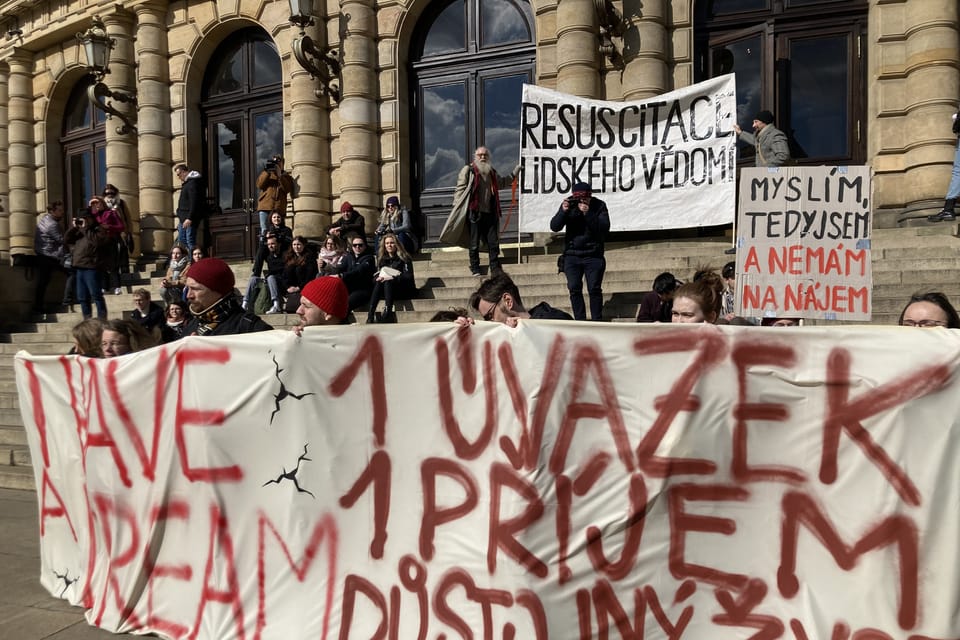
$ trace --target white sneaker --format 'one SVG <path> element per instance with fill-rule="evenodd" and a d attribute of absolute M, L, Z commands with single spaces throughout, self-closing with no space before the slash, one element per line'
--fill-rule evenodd
<path fill-rule="evenodd" d="M 278 314 L 282 312 L 280 307 L 278 303 L 275 302 L 271 308 L 265 313 L 268 314 Z"/>
<path fill-rule="evenodd" d="M 119 287 L 114 290 L 114 294 L 117 295 L 122 295 L 123 291 L 122 292 L 122 288 Z"/>

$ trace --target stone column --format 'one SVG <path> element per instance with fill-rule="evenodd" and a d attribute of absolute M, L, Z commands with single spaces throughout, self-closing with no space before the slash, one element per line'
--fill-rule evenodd
<path fill-rule="evenodd" d="M 557 90 L 563 92 L 586 98 L 600 98 L 600 60 L 598 31 L 599 27 L 593 0 L 559 0 L 557 11 Z"/>
<path fill-rule="evenodd" d="M 925 216 L 938 210 L 942 205 L 949 181 L 957 140 L 951 131 L 951 114 L 955 113 L 960 92 L 960 42 L 957 37 L 958 6 L 956 0 L 902 0 L 898 2 L 871 0 L 866 48 L 870 51 L 868 76 L 872 79 L 868 91 L 868 154 L 875 172 L 874 201 L 889 220 L 881 226 L 893 226 L 915 217 L 926 226 Z M 904 213 L 908 214 L 904 220 L 896 219 Z"/>
<path fill-rule="evenodd" d="M 172 245 L 174 221 L 171 207 L 172 177 L 171 132 L 168 51 L 165 19 L 168 3 L 152 0 L 135 6 L 137 22 L 136 53 L 139 79 L 137 89 L 139 105 L 138 116 L 139 197 L 140 201 L 139 230 L 140 251 L 144 254 L 167 254 Z"/>
<path fill-rule="evenodd" d="M 956 138 L 950 130 L 950 115 L 956 112 L 958 95 L 960 95 L 960 56 L 957 27 L 958 9 L 956 0 L 909 0 L 903 14 L 906 21 L 905 64 L 904 107 L 907 114 L 903 134 L 907 143 L 904 155 L 906 170 L 903 183 L 906 207 L 918 201 L 933 198 L 941 206 L 950 178 L 950 171 L 956 148 Z"/>
<path fill-rule="evenodd" d="M 9 162 L 8 151 L 9 146 L 8 117 L 8 88 L 9 68 L 6 63 L 0 63 L 0 194 L 9 194 Z M 9 261 L 10 249 L 9 198 L 0 198 L 0 262 L 5 263 Z"/>
<path fill-rule="evenodd" d="M 286 166 L 296 181 L 296 196 L 293 201 L 294 214 L 293 221 L 294 234 L 320 240 L 331 222 L 329 188 L 329 179 L 331 163 L 329 106 L 332 99 L 317 96 L 318 82 L 309 76 L 292 55 L 286 60 L 291 69 L 289 95 L 291 112 L 290 123 L 290 151 Z M 310 37 L 317 41 L 319 28 L 307 28 Z M 292 27 L 288 31 L 291 42 L 299 33 Z"/>
<path fill-rule="evenodd" d="M 667 91 L 667 69 L 666 58 L 669 46 L 665 25 L 664 8 L 664 0 L 623 0 L 623 10 L 627 26 L 624 36 L 623 54 L 626 63 L 622 78 L 623 99 L 628 101 L 642 99 L 659 95 Z"/>
<path fill-rule="evenodd" d="M 9 177 L 9 254 L 32 254 L 37 213 L 36 206 L 35 171 L 34 155 L 35 151 L 33 104 L 33 53 L 17 48 L 7 59 L 10 71 L 9 76 L 8 115 L 9 133 L 8 137 Z"/>
<path fill-rule="evenodd" d="M 376 64 L 375 39 L 377 24 L 372 0 L 342 0 L 340 13 L 346 18 L 346 34 L 343 40 L 343 64 L 341 94 L 338 112 L 340 123 L 340 153 L 341 163 L 339 181 L 341 186 L 340 201 L 347 200 L 364 216 L 368 234 L 375 230 L 381 205 L 379 194 L 378 142 L 376 137 L 377 117 L 375 68 Z"/>
<path fill-rule="evenodd" d="M 106 145 L 107 182 L 116 186 L 127 207 L 133 228 L 131 232 L 136 240 L 139 236 L 139 220 L 140 202 L 137 153 L 137 130 L 121 134 L 118 130 L 124 125 L 118 117 L 108 119 L 105 131 Z M 110 57 L 110 73 L 103 79 L 109 89 L 136 96 L 138 86 L 134 61 L 133 33 L 134 25 L 133 16 L 122 10 L 103 16 L 106 33 L 116 42 Z M 125 114 L 135 125 L 137 117 L 135 105 L 111 100 L 112 107 Z M 137 256 L 140 248 L 135 246 L 131 258 Z"/>

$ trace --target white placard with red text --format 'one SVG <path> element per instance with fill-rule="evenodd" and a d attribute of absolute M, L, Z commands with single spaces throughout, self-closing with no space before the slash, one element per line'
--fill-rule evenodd
<path fill-rule="evenodd" d="M 519 638 L 807 638 L 956 638 L 960 633 L 957 559 L 960 437 L 960 334 L 895 327 L 785 329 L 522 321 L 516 330 L 487 322 L 461 331 L 449 324 L 308 329 L 303 340 L 281 331 L 234 338 L 195 338 L 114 360 L 17 355 L 17 379 L 40 499 L 41 583 L 54 595 L 86 608 L 89 622 L 112 631 L 154 632 L 169 638 Z"/>

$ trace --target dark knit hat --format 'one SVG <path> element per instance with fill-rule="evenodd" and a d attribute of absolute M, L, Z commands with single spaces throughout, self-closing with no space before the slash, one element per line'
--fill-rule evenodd
<path fill-rule="evenodd" d="M 345 201 L 341 204 L 340 211 L 341 214 L 346 212 L 347 211 L 353 210 L 353 207 L 349 201 Z"/>
<path fill-rule="evenodd" d="M 229 266 L 223 261 L 217 258 L 205 258 L 191 264 L 186 275 L 198 283 L 220 294 L 225 295 L 231 292 L 235 285 L 235 277 Z"/>
<path fill-rule="evenodd" d="M 755 119 L 760 121 L 766 124 L 772 124 L 774 121 L 774 117 L 772 113 L 768 110 L 762 110 L 758 112 Z"/>
<path fill-rule="evenodd" d="M 392 205 L 399 208 L 400 204 L 399 198 L 396 196 L 391 196 L 387 199 L 386 204 L 388 206 Z"/>
<path fill-rule="evenodd" d="M 301 295 L 327 313 L 341 320 L 348 315 L 348 300 L 349 294 L 346 286 L 340 278 L 333 276 L 323 276 L 310 281 L 301 291 Z"/>
<path fill-rule="evenodd" d="M 589 197 L 592 192 L 592 188 L 588 183 L 584 182 L 579 182 L 574 184 L 572 190 L 572 197 L 576 198 Z"/>

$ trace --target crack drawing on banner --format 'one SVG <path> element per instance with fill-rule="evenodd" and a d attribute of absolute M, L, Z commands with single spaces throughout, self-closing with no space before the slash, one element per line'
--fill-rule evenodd
<path fill-rule="evenodd" d="M 301 401 L 305 396 L 315 395 L 314 391 L 301 394 L 296 394 L 288 391 L 284 383 L 280 378 L 280 373 L 285 370 L 280 367 L 274 354 L 272 357 L 276 371 L 275 375 L 280 385 L 280 391 L 274 396 L 275 400 L 275 408 L 271 414 L 270 423 L 272 425 L 275 415 L 280 409 L 280 403 L 289 396 Z"/>
<path fill-rule="evenodd" d="M 73 579 L 69 579 L 69 569 L 62 574 L 56 572 L 58 571 L 53 570 L 53 574 L 54 574 L 56 578 L 62 580 L 64 584 L 63 588 L 57 597 L 63 597 L 67 589 L 79 580 L 79 576 Z"/>
<path fill-rule="evenodd" d="M 276 479 L 269 480 L 262 485 L 264 487 L 271 483 L 275 483 L 279 485 L 283 480 L 291 480 L 295 486 L 298 492 L 306 493 L 315 499 L 314 494 L 308 490 L 302 488 L 299 484 L 297 477 L 301 462 L 306 461 L 312 461 L 307 455 L 308 442 L 304 446 L 304 453 L 298 457 L 296 466 L 294 470 L 288 472 L 284 466 L 283 471 Z"/>

